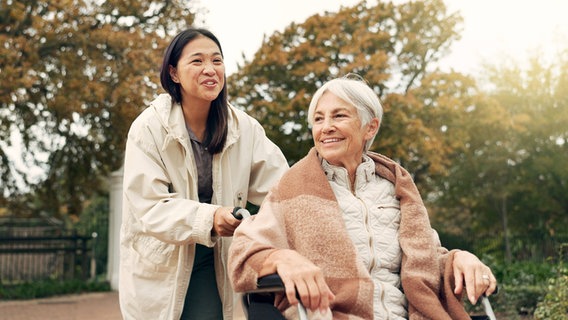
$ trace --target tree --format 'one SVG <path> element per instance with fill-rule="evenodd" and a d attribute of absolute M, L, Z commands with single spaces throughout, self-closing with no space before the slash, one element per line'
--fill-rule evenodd
<path fill-rule="evenodd" d="M 380 1 L 375 6 L 365 1 L 351 7 L 343 7 L 338 12 L 312 16 L 303 23 L 289 25 L 282 33 L 278 32 L 265 39 L 251 62 L 247 61 L 229 79 L 229 93 L 233 103 L 242 107 L 257 119 L 261 119 L 269 137 L 281 147 L 289 161 L 293 163 L 305 155 L 312 144 L 309 128 L 307 128 L 306 113 L 311 96 L 322 83 L 334 77 L 356 72 L 365 79 L 383 100 L 385 115 L 374 149 L 405 163 L 418 180 L 435 171 L 444 172 L 438 165 L 446 150 L 435 147 L 445 139 L 441 130 L 419 120 L 418 113 L 427 101 L 417 99 L 412 93 L 412 89 L 422 86 L 421 81 L 435 67 L 435 63 L 444 55 L 453 41 L 459 38 L 458 27 L 462 21 L 458 13 L 448 14 L 443 2 L 439 0 L 405 2 L 399 5 Z M 417 135 L 425 139 L 416 139 Z"/>
<path fill-rule="evenodd" d="M 435 226 L 444 233 L 458 236 L 473 245 L 478 253 L 499 253 L 509 257 L 544 252 L 543 236 L 552 241 L 565 231 L 560 227 L 566 225 L 566 150 L 566 117 L 567 67 L 565 59 L 552 69 L 538 67 L 540 63 L 533 64 L 532 69 L 498 68 L 492 72 L 493 78 L 479 82 L 472 78 L 458 73 L 443 73 L 435 68 L 438 60 L 459 37 L 460 15 L 448 13 L 442 1 L 412 1 L 398 5 L 382 2 L 372 5 L 366 1 L 333 13 L 312 16 L 302 23 L 289 25 L 284 31 L 265 38 L 261 47 L 250 61 L 246 61 L 229 79 L 229 92 L 232 102 L 260 120 L 270 138 L 280 146 L 291 163 L 303 157 L 312 144 L 306 113 L 311 96 L 321 84 L 332 78 L 353 72 L 362 76 L 374 89 L 382 100 L 385 112 L 378 138 L 372 148 L 398 161 L 410 171 L 424 196 Z"/>
<path fill-rule="evenodd" d="M 120 167 L 127 131 L 131 122 L 145 104 L 154 96 L 159 82 L 157 78 L 166 38 L 172 36 L 181 28 L 193 22 L 194 14 L 182 0 L 158 1 L 150 0 L 140 1 L 118 0 L 97 1 L 91 0 L 67 1 L 17 1 L 7 0 L 0 4 L 0 71 L 2 78 L 0 85 L 0 138 L 6 143 L 0 144 L 2 204 L 13 203 L 13 199 L 26 198 L 25 193 L 33 194 L 36 206 L 29 210 L 45 210 L 51 214 L 79 214 L 85 201 L 95 192 L 105 187 L 104 182 L 109 172 Z M 39 176 L 16 167 L 14 158 L 8 154 L 11 137 L 21 135 L 22 154 L 14 156 L 22 159 L 26 167 L 39 167 L 43 173 Z"/>
<path fill-rule="evenodd" d="M 452 172 L 443 183 L 447 186 L 438 204 L 445 207 L 440 216 L 442 223 L 455 222 L 459 212 L 467 208 L 469 220 L 460 227 L 455 225 L 455 230 L 463 232 L 477 242 L 481 251 L 502 253 L 507 262 L 516 259 L 539 259 L 553 255 L 559 242 L 568 240 L 568 235 L 565 227 L 568 222 L 568 202 L 565 195 L 568 182 L 568 143 L 568 55 L 559 54 L 553 63 L 547 63 L 537 55 L 532 58 L 528 67 L 520 67 L 518 63 L 503 63 L 487 67 L 488 82 L 485 103 L 478 103 L 472 117 L 475 124 L 471 129 L 464 152 L 456 158 L 452 166 Z M 501 241 L 488 246 L 484 238 L 494 238 L 496 234 L 502 237 Z M 481 115 L 491 121 L 479 121 Z"/>

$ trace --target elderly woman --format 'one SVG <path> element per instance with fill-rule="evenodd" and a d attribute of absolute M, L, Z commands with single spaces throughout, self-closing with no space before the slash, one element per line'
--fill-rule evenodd
<path fill-rule="evenodd" d="M 393 160 L 369 150 L 381 123 L 382 107 L 374 91 L 360 79 L 346 77 L 332 80 L 323 85 L 313 96 L 308 112 L 315 147 L 286 173 L 265 199 L 257 215 L 244 221 L 236 230 L 229 254 L 229 276 L 235 290 L 241 292 L 255 289 L 258 278 L 273 273 L 279 273 L 287 292 L 275 303 L 287 318 L 291 316 L 298 302 L 296 292 L 304 306 L 312 313 L 324 318 L 347 319 L 469 319 L 461 301 L 462 291 L 466 291 L 468 299 L 474 304 L 482 294 L 490 295 L 496 290 L 496 280 L 490 269 L 471 253 L 458 250 L 449 251 L 441 246 L 437 233 L 431 228 L 427 211 L 410 174 Z"/>

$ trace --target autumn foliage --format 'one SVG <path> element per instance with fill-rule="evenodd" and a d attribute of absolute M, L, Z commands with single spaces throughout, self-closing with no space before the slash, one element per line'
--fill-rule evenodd
<path fill-rule="evenodd" d="M 311 96 L 321 84 L 332 78 L 350 73 L 357 73 L 372 86 L 381 100 L 385 111 L 380 130 L 372 149 L 398 161 L 411 172 L 429 208 L 433 223 L 444 239 L 458 239 L 465 248 L 509 259 L 538 259 L 547 257 L 561 240 L 568 241 L 568 204 L 566 194 L 568 183 L 568 55 L 564 47 L 551 63 L 534 56 L 527 68 L 506 61 L 487 68 L 483 78 L 439 70 L 438 63 L 460 36 L 462 19 L 458 13 L 448 11 L 442 0 L 398 2 L 364 1 L 336 12 L 317 14 L 266 37 L 258 51 L 228 78 L 230 101 L 259 120 L 272 140 L 281 147 L 291 164 L 304 156 L 313 144 L 307 124 L 306 113 Z M 79 215 L 92 194 L 107 192 L 106 180 L 110 172 L 120 167 L 126 134 L 132 120 L 160 90 L 157 78 L 164 45 L 181 29 L 194 22 L 196 8 L 190 8 L 187 1 L 94 1 L 0 1 L 0 173 L 0 206 L 35 215 L 44 210 L 54 216 Z M 9 151 L 19 151 L 16 162 Z M 22 145 L 23 150 L 13 150 L 16 144 Z"/>
<path fill-rule="evenodd" d="M 22 196 L 22 188 L 34 194 L 37 202 L 25 201 L 28 211 L 47 211 L 57 215 L 61 213 L 80 214 L 82 203 L 94 193 L 104 188 L 108 173 L 120 167 L 126 134 L 132 120 L 145 105 L 157 93 L 157 80 L 163 49 L 167 40 L 179 29 L 192 23 L 194 16 L 183 1 L 122 1 L 118 0 L 96 1 L 83 0 L 75 1 L 7 1 L 0 3 L 0 72 L 2 76 L 0 88 L 0 136 L 3 143 L 0 148 L 2 192 L 13 200 Z M 8 156 L 7 151 L 11 144 L 20 145 L 23 149 L 19 154 Z M 21 159 L 22 165 L 14 165 L 13 158 Z"/>

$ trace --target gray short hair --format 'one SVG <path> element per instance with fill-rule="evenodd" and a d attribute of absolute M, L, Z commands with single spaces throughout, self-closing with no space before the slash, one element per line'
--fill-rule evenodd
<path fill-rule="evenodd" d="M 308 123 L 311 127 L 313 124 L 315 109 L 322 95 L 328 91 L 356 108 L 359 117 L 363 126 L 367 125 L 373 118 L 378 118 L 380 123 L 382 122 L 383 108 L 377 95 L 370 86 L 366 83 L 362 77 L 353 74 L 349 74 L 343 77 L 332 79 L 324 84 L 314 93 L 308 109 Z M 369 150 L 375 138 L 376 135 L 366 142 L 365 151 Z"/>

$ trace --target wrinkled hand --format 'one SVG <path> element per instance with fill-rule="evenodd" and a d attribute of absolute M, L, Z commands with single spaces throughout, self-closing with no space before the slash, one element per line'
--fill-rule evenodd
<path fill-rule="evenodd" d="M 280 276 L 285 287 L 286 295 L 290 304 L 295 305 L 299 302 L 295 293 L 297 293 L 304 307 L 314 311 L 319 310 L 326 313 L 335 297 L 325 282 L 323 273 L 320 268 L 294 250 L 279 250 L 271 255 L 271 258 L 275 259 L 276 271 Z"/>
<path fill-rule="evenodd" d="M 232 236 L 236 228 L 240 225 L 241 221 L 235 218 L 232 214 L 233 207 L 220 207 L 215 211 L 214 215 L 213 230 L 214 234 L 224 237 Z"/>
<path fill-rule="evenodd" d="M 453 268 L 456 286 L 454 292 L 456 294 L 461 294 L 465 283 L 465 288 L 469 300 L 472 304 L 476 304 L 479 297 L 483 294 L 488 296 L 495 292 L 497 285 L 497 281 L 489 267 L 484 264 L 474 255 L 466 251 L 459 251 L 455 253 L 453 263 Z"/>

